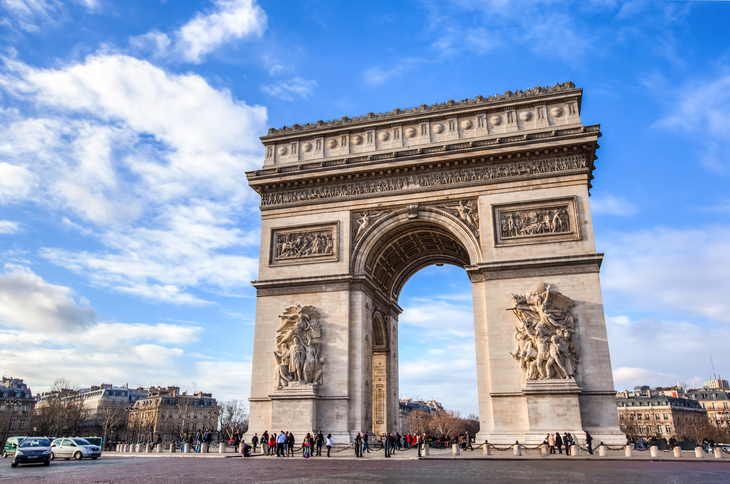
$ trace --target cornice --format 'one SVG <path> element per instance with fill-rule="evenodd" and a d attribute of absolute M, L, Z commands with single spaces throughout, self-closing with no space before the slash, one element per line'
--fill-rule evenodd
<path fill-rule="evenodd" d="M 504 136 L 495 136 L 489 139 L 474 141 L 459 140 L 455 143 L 419 148 L 410 148 L 399 151 L 394 151 L 348 158 L 338 158 L 319 161 L 272 167 L 246 172 L 247 178 L 251 187 L 258 192 L 261 185 L 267 182 L 271 183 L 284 176 L 288 177 L 304 175 L 317 175 L 345 168 L 349 171 L 358 168 L 373 167 L 396 162 L 424 162 L 434 158 L 446 155 L 475 154 L 488 150 L 515 148 L 528 148 L 532 145 L 548 142 L 554 143 L 563 141 L 578 140 L 584 138 L 601 137 L 600 125 L 591 125 L 533 133 Z"/>
<path fill-rule="evenodd" d="M 523 278 L 539 276 L 549 276 L 569 274 L 592 273 L 599 273 L 604 254 L 593 254 L 518 260 L 491 262 L 480 263 L 466 268 L 470 279 L 472 283 L 481 282 L 492 280 Z"/>
<path fill-rule="evenodd" d="M 371 112 L 364 115 L 351 118 L 346 116 L 339 119 L 324 121 L 320 120 L 315 123 L 308 123 L 303 125 L 295 124 L 290 127 L 270 128 L 267 135 L 260 138 L 264 143 L 282 138 L 303 134 L 308 135 L 312 133 L 321 131 L 342 130 L 375 122 L 398 123 L 411 118 L 435 113 L 439 115 L 445 115 L 452 111 L 457 111 L 467 108 L 488 108 L 517 102 L 527 99 L 533 102 L 541 98 L 548 99 L 556 95 L 575 94 L 578 98 L 578 107 L 580 111 L 580 98 L 583 89 L 576 89 L 574 83 L 568 81 L 551 87 L 535 87 L 526 91 L 518 90 L 514 92 L 508 90 L 504 94 L 485 97 L 480 95 L 472 99 L 466 99 L 459 101 L 450 100 L 443 103 L 436 103 L 432 105 L 422 104 L 420 106 L 402 110 L 397 108 L 392 111 L 375 114 Z"/>

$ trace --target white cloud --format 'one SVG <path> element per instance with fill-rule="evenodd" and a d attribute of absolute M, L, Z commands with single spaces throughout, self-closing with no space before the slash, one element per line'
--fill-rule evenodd
<path fill-rule="evenodd" d="M 241 229 L 235 225 L 246 220 L 256 197 L 246 189 L 246 171 L 260 166 L 261 147 L 257 135 L 265 131 L 266 109 L 233 99 L 229 91 L 213 89 L 205 80 L 195 74 L 173 75 L 147 62 L 121 55 L 96 54 L 80 63 L 57 69 L 35 69 L 15 60 L 6 60 L 6 69 L 0 76 L 0 87 L 21 109 L 0 110 L 0 151 L 5 159 L 0 164 L 0 198 L 0 202 L 28 199 L 54 210 L 65 210 L 65 226 L 78 228 L 83 235 L 97 237 L 106 249 L 94 252 L 47 248 L 41 253 L 51 261 L 87 276 L 93 283 L 151 299 L 184 304 L 201 304 L 206 302 L 186 291 L 187 287 L 203 285 L 214 290 L 231 293 L 248 284 L 255 272 L 257 254 L 245 254 L 258 238 L 256 228 Z M 22 117 L 23 107 L 33 105 L 35 116 Z"/>
<path fill-rule="evenodd" d="M 0 322 L 11 327 L 47 331 L 53 333 L 68 331 L 77 331 L 93 324 L 97 321 L 97 314 L 92 308 L 79 306 L 71 297 L 71 290 L 65 287 L 49 284 L 28 268 L 11 264 L 4 264 L 4 273 L 0 275 Z"/>
<path fill-rule="evenodd" d="M 19 223 L 17 222 L 6 220 L 0 220 L 0 234 L 11 234 L 21 232 L 22 230 Z"/>
<path fill-rule="evenodd" d="M 363 82 L 370 87 L 376 87 L 385 83 L 393 79 L 401 76 L 403 72 L 424 61 L 420 59 L 414 58 L 407 58 L 401 60 L 393 66 L 387 69 L 377 66 L 371 67 L 363 72 Z"/>
<path fill-rule="evenodd" d="M 295 77 L 284 81 L 282 80 L 270 85 L 261 85 L 260 90 L 266 94 L 293 102 L 294 96 L 298 96 L 304 99 L 306 99 L 313 94 L 313 88 L 318 84 L 313 80 L 305 80 L 298 77 Z"/>
<path fill-rule="evenodd" d="M 15 21 L 18 27 L 27 32 L 38 32 L 45 25 L 52 25 L 60 22 L 66 14 L 63 8 L 63 4 L 57 0 L 0 0 L 2 5 Z"/>
<path fill-rule="evenodd" d="M 715 321 L 730 322 L 730 280 L 726 271 L 730 264 L 730 229 L 723 227 L 707 227 L 683 230 L 663 228 L 629 233 L 609 233 L 599 243 L 599 250 L 610 255 L 604 262 L 602 269 L 602 285 L 605 290 L 638 311 L 659 315 L 672 319 L 680 315 L 703 318 Z"/>
<path fill-rule="evenodd" d="M 187 62 L 198 63 L 202 62 L 205 56 L 220 47 L 224 43 L 250 36 L 260 37 L 266 29 L 267 23 L 266 13 L 256 4 L 255 0 L 212 0 L 215 8 L 207 13 L 197 12 L 195 16 L 172 35 L 172 39 L 166 34 L 154 30 L 141 36 L 131 38 L 130 42 L 135 49 L 151 51 L 155 56 L 171 56 Z"/>
<path fill-rule="evenodd" d="M 656 122 L 654 126 L 694 137 L 702 147 L 700 158 L 704 166 L 714 172 L 724 174 L 730 173 L 730 150 L 726 145 L 726 141 L 730 135 L 730 74 L 726 72 L 713 80 L 698 79 L 672 91 L 672 95 L 665 97 L 670 113 L 662 119 Z"/>
<path fill-rule="evenodd" d="M 591 197 L 590 202 L 591 210 L 593 214 L 624 216 L 631 216 L 637 213 L 638 207 L 634 204 L 624 198 L 611 195 L 606 195 L 604 196 L 595 196 Z"/>
<path fill-rule="evenodd" d="M 607 317 L 607 326 L 615 386 L 616 390 L 632 389 L 637 385 L 668 386 L 681 383 L 702 385 L 711 371 L 710 354 L 712 354 L 716 368 L 730 368 L 730 358 L 726 350 L 726 342 L 730 336 L 730 329 L 717 325 L 703 326 L 683 320 L 665 320 L 650 318 L 634 321 L 625 316 Z"/>

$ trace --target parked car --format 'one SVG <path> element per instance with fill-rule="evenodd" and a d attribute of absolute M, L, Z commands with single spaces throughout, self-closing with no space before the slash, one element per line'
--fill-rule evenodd
<path fill-rule="evenodd" d="M 47 467 L 50 463 L 51 457 L 51 441 L 44 437 L 29 437 L 22 440 L 16 449 L 11 464 L 12 467 L 16 467 L 20 464 L 41 464 Z"/>
<path fill-rule="evenodd" d="M 101 454 L 101 448 L 91 444 L 84 439 L 78 438 L 63 438 L 54 440 L 51 445 L 52 454 L 50 459 L 61 458 L 68 460 L 72 458 L 79 460 L 86 458 L 97 459 Z"/>
<path fill-rule="evenodd" d="M 3 458 L 7 458 L 9 456 L 14 456 L 17 446 L 21 443 L 23 439 L 28 438 L 20 436 L 21 437 L 9 437 L 6 441 L 4 445 L 3 452 Z"/>

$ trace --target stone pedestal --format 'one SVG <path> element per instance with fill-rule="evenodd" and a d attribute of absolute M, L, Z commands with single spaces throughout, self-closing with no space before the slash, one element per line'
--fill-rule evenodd
<path fill-rule="evenodd" d="M 429 450 L 430 448 L 428 444 L 425 444 L 423 449 L 422 451 L 422 455 L 424 456 L 428 456 L 429 454 Z"/>
<path fill-rule="evenodd" d="M 483 455 L 491 456 L 491 448 L 489 444 L 487 443 L 486 442 L 482 448 L 483 450 Z"/>
<path fill-rule="evenodd" d="M 549 445 L 547 444 L 543 444 L 540 446 L 541 456 L 546 457 L 549 455 Z"/>
<path fill-rule="evenodd" d="M 162 453 L 163 449 L 163 446 L 161 442 L 156 446 L 156 453 Z"/>
<path fill-rule="evenodd" d="M 226 446 L 222 441 L 219 445 L 219 453 L 226 453 Z"/>
<path fill-rule="evenodd" d="M 695 454 L 696 458 L 703 458 L 704 454 L 704 452 L 702 448 L 700 447 L 696 447 L 695 450 Z"/>
<path fill-rule="evenodd" d="M 458 444 L 452 444 L 452 454 L 455 455 L 460 455 L 460 445 Z"/>
<path fill-rule="evenodd" d="M 171 453 L 176 453 L 177 449 L 176 450 L 176 446 L 174 442 L 170 444 L 169 451 Z"/>
<path fill-rule="evenodd" d="M 655 457 L 653 458 L 659 457 L 659 451 L 658 446 L 651 446 L 650 449 L 650 453 L 651 457 Z"/>
<path fill-rule="evenodd" d="M 677 445 L 677 446 L 674 447 L 673 452 L 675 458 L 681 458 L 682 456 L 682 451 L 681 447 Z"/>
<path fill-rule="evenodd" d="M 719 459 L 723 458 L 723 452 L 721 448 L 717 447 L 714 450 L 714 454 L 715 458 Z"/>
<path fill-rule="evenodd" d="M 513 454 L 516 456 L 521 456 L 522 454 L 522 448 L 520 444 L 516 443 L 513 448 Z"/>
<path fill-rule="evenodd" d="M 632 457 L 633 453 L 633 449 L 632 446 L 628 445 L 626 445 L 625 448 L 625 456 L 628 457 Z M 676 451 L 675 454 L 676 456 Z"/>

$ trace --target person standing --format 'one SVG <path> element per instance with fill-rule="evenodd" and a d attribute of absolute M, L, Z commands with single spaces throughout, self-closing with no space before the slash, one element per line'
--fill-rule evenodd
<path fill-rule="evenodd" d="M 196 437 L 196 446 L 195 451 L 196 453 L 200 453 L 203 440 L 203 436 L 201 431 L 198 431 Z"/>
<path fill-rule="evenodd" d="M 205 449 L 205 453 L 209 453 L 210 446 L 212 442 L 212 433 L 209 429 L 205 434 L 204 438 L 206 447 Z"/>
<path fill-rule="evenodd" d="M 562 449 L 563 441 L 559 433 L 560 432 L 556 432 L 555 437 L 555 443 L 559 454 L 562 454 Z"/>
<path fill-rule="evenodd" d="M 294 436 L 292 432 L 288 432 L 286 441 L 287 449 L 287 457 L 292 456 L 290 457 L 294 457 L 294 450 L 295 440 Z"/>
<path fill-rule="evenodd" d="M 367 452 L 370 453 L 369 446 L 369 436 L 367 431 L 363 432 L 363 452 Z"/>
<path fill-rule="evenodd" d="M 241 442 L 241 441 L 238 430 L 234 433 L 232 445 L 233 445 L 234 449 L 234 450 L 238 448 Z"/>
<path fill-rule="evenodd" d="M 261 437 L 260 443 L 261 441 L 262 451 L 263 455 L 268 455 L 269 447 L 269 435 L 267 430 L 265 430 Z"/>
<path fill-rule="evenodd" d="M 276 442 L 276 447 L 277 457 L 284 457 L 284 448 L 286 441 L 286 435 L 283 430 L 281 430 L 277 437 Z"/>
<path fill-rule="evenodd" d="M 252 444 L 253 452 L 255 455 L 256 451 L 256 448 L 259 441 L 259 439 L 257 435 L 257 433 L 256 432 L 252 438 Z"/>
<path fill-rule="evenodd" d="M 330 457 L 330 452 L 333 444 L 333 440 L 331 434 L 328 434 L 326 441 L 327 451 L 327 457 Z"/>
<path fill-rule="evenodd" d="M 586 444 L 589 454 L 593 454 L 592 443 L 593 439 L 590 434 L 587 431 L 585 432 Z"/>
<path fill-rule="evenodd" d="M 277 449 L 276 434 L 277 433 L 273 432 L 272 433 L 269 437 L 269 454 L 267 454 L 271 456 L 275 455 Z"/>
<path fill-rule="evenodd" d="M 418 457 L 421 457 L 421 440 L 420 435 L 416 435 L 415 438 L 415 444 L 417 447 Z"/>
<path fill-rule="evenodd" d="M 568 433 L 564 433 L 563 436 L 563 442 L 565 446 L 566 456 L 569 456 L 570 454 L 571 447 L 572 443 L 572 436 Z"/>
<path fill-rule="evenodd" d="M 321 453 L 322 447 L 324 443 L 324 437 L 321 432 L 321 430 L 317 433 L 315 441 L 316 445 L 316 456 L 321 456 Z"/>
<path fill-rule="evenodd" d="M 362 448 L 361 450 L 362 442 L 362 438 L 360 433 L 358 432 L 354 440 L 355 454 L 356 457 L 362 457 Z"/>
<path fill-rule="evenodd" d="M 546 439 L 548 443 L 549 449 L 549 454 L 555 454 L 555 439 L 553 434 L 549 433 Z"/>

